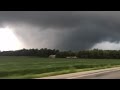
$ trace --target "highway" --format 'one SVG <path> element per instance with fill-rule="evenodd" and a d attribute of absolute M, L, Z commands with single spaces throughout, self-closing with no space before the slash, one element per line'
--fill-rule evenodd
<path fill-rule="evenodd" d="M 97 70 L 88 71 L 73 73 L 60 75 L 54 76 L 45 77 L 41 78 L 36 78 L 39 79 L 120 79 L 120 67 L 116 67 L 114 68 L 103 69 Z"/>

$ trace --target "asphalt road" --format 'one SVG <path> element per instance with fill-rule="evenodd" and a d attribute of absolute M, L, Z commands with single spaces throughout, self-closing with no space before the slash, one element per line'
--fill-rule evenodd
<path fill-rule="evenodd" d="M 45 77 L 41 78 L 36 78 L 39 79 L 120 79 L 120 67 L 114 67 L 116 68 L 112 68 L 97 70 L 96 70 L 81 72 L 73 73 L 60 75 L 54 76 Z"/>
<path fill-rule="evenodd" d="M 118 71 L 106 72 L 108 73 L 97 74 L 91 75 L 80 77 L 79 76 L 75 78 L 74 76 L 74 79 L 120 79 L 120 70 L 116 70 Z"/>

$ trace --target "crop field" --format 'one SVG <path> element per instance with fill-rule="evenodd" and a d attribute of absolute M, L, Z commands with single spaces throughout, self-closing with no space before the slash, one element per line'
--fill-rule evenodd
<path fill-rule="evenodd" d="M 120 65 L 120 59 L 73 59 L 57 58 L 53 59 L 47 58 L 31 57 L 17 56 L 0 56 L 0 78 L 7 79 L 14 79 L 19 78 L 17 79 L 26 78 L 24 79 L 36 78 L 46 76 L 61 74 L 69 73 L 74 72 L 89 70 L 96 69 L 112 67 L 115 67 Z"/>

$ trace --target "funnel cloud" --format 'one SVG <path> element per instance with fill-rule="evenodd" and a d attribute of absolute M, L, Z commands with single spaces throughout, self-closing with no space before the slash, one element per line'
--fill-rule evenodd
<path fill-rule="evenodd" d="M 13 31 L 16 36 L 23 45 L 24 46 L 20 48 L 47 48 L 65 50 L 82 50 L 98 48 L 98 49 L 102 49 L 119 50 L 120 48 L 120 12 L 118 11 L 0 11 L 0 27 L 3 27 L 8 26 L 13 29 Z"/>

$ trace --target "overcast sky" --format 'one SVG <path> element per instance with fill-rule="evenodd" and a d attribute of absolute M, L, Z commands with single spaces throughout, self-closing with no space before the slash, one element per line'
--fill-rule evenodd
<path fill-rule="evenodd" d="M 120 12 L 118 11 L 0 11 L 0 28 L 4 28 L 4 27 L 8 26 L 13 29 L 14 34 L 23 45 L 21 48 L 47 48 L 65 50 L 80 50 L 97 48 L 102 49 L 109 49 L 116 50 L 120 49 Z"/>

